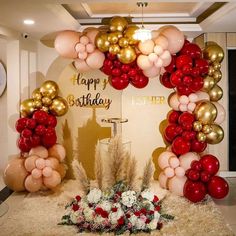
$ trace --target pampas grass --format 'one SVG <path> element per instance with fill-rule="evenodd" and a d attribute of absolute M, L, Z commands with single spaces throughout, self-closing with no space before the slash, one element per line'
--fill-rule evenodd
<path fill-rule="evenodd" d="M 86 172 L 81 163 L 80 163 L 76 160 L 74 159 L 72 163 L 75 179 L 76 179 L 79 185 L 79 189 L 85 193 L 86 195 L 89 192 L 90 188 L 90 181 L 87 176 Z"/>
<path fill-rule="evenodd" d="M 125 167 L 127 170 L 126 182 L 128 187 L 132 190 L 135 190 L 137 186 L 137 162 L 135 158 L 133 156 L 132 160 L 131 158 L 129 158 L 129 162 L 127 166 Z"/>
<path fill-rule="evenodd" d="M 95 163 L 94 168 L 96 183 L 97 181 L 98 187 L 99 189 L 103 190 L 103 185 L 104 187 L 103 180 L 103 165 L 101 155 L 100 156 L 99 144 L 97 144 L 95 152 Z"/>
<path fill-rule="evenodd" d="M 150 185 L 154 172 L 154 168 L 153 163 L 151 159 L 150 158 L 146 165 L 144 169 L 142 180 L 141 190 L 142 189 L 143 190 L 150 187 Z"/>

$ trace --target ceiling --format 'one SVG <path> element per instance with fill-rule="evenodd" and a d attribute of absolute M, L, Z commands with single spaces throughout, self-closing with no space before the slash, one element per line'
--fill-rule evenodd
<path fill-rule="evenodd" d="M 129 21 L 139 25 L 142 21 L 141 7 L 137 7 L 137 1 L 131 0 L 102 0 L 98 1 L 92 0 L 23 0 L 0 0 L 0 35 L 7 36 L 24 33 L 28 33 L 31 38 L 40 39 L 44 37 L 55 35 L 55 32 L 66 29 L 81 30 L 87 26 L 99 26 L 104 24 L 108 24 L 110 18 L 115 15 L 126 17 Z M 195 37 L 205 31 L 212 32 L 236 32 L 236 0 L 221 1 L 181 0 L 161 0 L 159 1 L 147 1 L 148 5 L 143 8 L 144 17 L 143 21 L 146 28 L 155 29 L 164 24 L 173 24 L 179 27 L 190 38 Z M 27 18 L 35 20 L 35 24 L 28 26 L 23 24 L 23 20 Z"/>

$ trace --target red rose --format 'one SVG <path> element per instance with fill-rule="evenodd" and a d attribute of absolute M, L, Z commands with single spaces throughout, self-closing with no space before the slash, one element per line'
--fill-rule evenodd
<path fill-rule="evenodd" d="M 99 207 L 98 206 L 95 210 L 96 214 L 101 215 L 103 211 L 103 209 Z"/>
<path fill-rule="evenodd" d="M 136 211 L 135 213 L 134 211 L 134 215 L 138 217 L 140 216 L 141 212 L 140 211 Z"/>
<path fill-rule="evenodd" d="M 125 223 L 124 218 L 125 217 L 120 217 L 117 222 L 118 222 L 118 225 L 123 225 Z"/>
<path fill-rule="evenodd" d="M 147 224 L 148 224 L 152 221 L 151 220 L 147 218 L 145 222 Z"/>
<path fill-rule="evenodd" d="M 74 211 L 78 211 L 79 210 L 79 206 L 77 204 L 73 204 L 72 208 Z"/>
<path fill-rule="evenodd" d="M 161 209 L 159 205 L 155 207 L 156 212 L 157 211 L 161 211 L 159 210 Z"/>
<path fill-rule="evenodd" d="M 78 195 L 75 197 L 78 202 L 81 200 L 81 197 Z"/>
<path fill-rule="evenodd" d="M 153 212 L 155 211 L 151 210 L 149 211 L 149 215 L 151 215 L 155 213 Z"/>
<path fill-rule="evenodd" d="M 109 214 L 108 213 L 107 211 L 102 210 L 101 215 L 103 218 L 107 218 Z"/>
<path fill-rule="evenodd" d="M 126 216 L 126 218 L 130 218 L 131 217 L 129 213 L 127 213 Z"/>
<path fill-rule="evenodd" d="M 112 207 L 114 208 L 111 208 L 112 212 L 117 212 L 117 208 L 116 207 Z"/>
<path fill-rule="evenodd" d="M 143 208 L 139 211 L 143 214 L 146 215 L 147 214 L 147 210 L 144 208 Z"/>
<path fill-rule="evenodd" d="M 159 201 L 159 199 L 155 194 L 153 200 L 154 203 Z"/>

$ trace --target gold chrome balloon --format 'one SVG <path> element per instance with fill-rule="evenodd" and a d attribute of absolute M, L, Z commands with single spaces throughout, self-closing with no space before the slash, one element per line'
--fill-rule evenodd
<path fill-rule="evenodd" d="M 118 41 L 120 47 L 127 47 L 129 44 L 129 42 L 127 38 L 123 37 L 119 39 L 119 43 Z"/>
<path fill-rule="evenodd" d="M 42 84 L 40 88 L 40 93 L 41 91 L 42 96 L 44 96 L 48 97 L 52 99 L 56 97 L 58 94 L 59 88 L 56 82 L 48 80 L 49 81 L 46 81 Z"/>
<path fill-rule="evenodd" d="M 42 107 L 42 101 L 40 100 L 35 100 L 34 98 L 34 104 L 36 109 L 41 109 Z"/>
<path fill-rule="evenodd" d="M 123 64 L 128 64 L 132 62 L 136 59 L 136 53 L 134 49 L 134 48 L 131 47 L 131 46 L 127 46 L 129 47 L 123 48 L 121 49 L 119 54 L 117 55 L 120 62 L 125 63 Z"/>
<path fill-rule="evenodd" d="M 216 61 L 216 63 L 215 61 L 212 65 L 215 70 L 220 70 L 221 66 L 221 63 L 220 63 Z"/>
<path fill-rule="evenodd" d="M 35 104 L 33 99 L 27 99 L 23 101 L 22 100 L 20 107 L 20 112 L 22 117 L 27 117 L 31 115 L 32 115 L 32 114 L 35 110 Z"/>
<path fill-rule="evenodd" d="M 109 52 L 112 54 L 116 55 L 120 52 L 120 48 L 118 44 L 113 44 L 115 45 L 111 45 L 109 48 Z"/>
<path fill-rule="evenodd" d="M 132 26 L 128 26 L 124 33 L 124 37 L 128 39 L 129 45 L 134 45 L 139 43 L 139 40 L 135 39 L 135 33 L 139 28 L 139 27 L 135 25 L 130 25 Z"/>
<path fill-rule="evenodd" d="M 200 121 L 195 121 L 193 124 L 193 130 L 196 131 L 201 131 L 202 129 L 202 125 Z"/>
<path fill-rule="evenodd" d="M 209 76 L 212 76 L 215 71 L 214 67 L 213 66 L 209 66 L 208 73 Z"/>
<path fill-rule="evenodd" d="M 105 52 L 109 50 L 110 42 L 108 40 L 108 34 L 106 33 L 98 33 L 97 37 L 96 35 L 95 43 L 97 47 L 100 51 Z"/>
<path fill-rule="evenodd" d="M 40 90 L 40 88 L 35 89 L 32 93 L 32 98 L 35 100 L 41 100 L 42 96 Z"/>
<path fill-rule="evenodd" d="M 209 134 L 206 135 L 206 142 L 210 144 L 217 144 L 221 142 L 223 140 L 224 136 L 224 132 L 222 128 L 220 128 L 222 127 L 216 124 L 212 124 L 211 126 L 212 130 Z"/>
<path fill-rule="evenodd" d="M 61 97 L 57 96 L 59 97 L 54 98 L 52 103 L 50 107 L 49 108 L 50 112 L 54 115 L 57 116 L 61 116 L 65 114 L 68 110 L 68 105 L 65 99 Z"/>
<path fill-rule="evenodd" d="M 217 110 L 215 106 L 215 105 L 210 102 L 206 100 L 203 100 L 198 103 L 194 111 L 195 116 L 196 120 L 200 121 L 203 125 L 209 124 L 213 123 L 213 122 L 216 118 L 217 114 Z"/>
<path fill-rule="evenodd" d="M 123 36 L 122 32 L 117 31 L 115 32 L 109 33 L 108 36 L 108 40 L 111 44 L 115 44 L 119 42 L 117 41 Z"/>
<path fill-rule="evenodd" d="M 211 91 L 209 90 L 212 89 L 214 86 L 215 85 L 215 81 L 213 77 L 209 76 L 208 76 L 204 78 L 204 82 L 202 90 L 205 92 Z"/>
<path fill-rule="evenodd" d="M 203 51 L 204 58 L 208 60 L 213 63 L 214 62 L 221 62 L 224 58 L 224 52 L 222 48 L 217 44 L 213 44 L 211 45 L 207 45 Z"/>
<path fill-rule="evenodd" d="M 45 106 L 42 106 L 41 110 L 42 110 L 48 113 L 49 111 L 49 107 Z"/>
<path fill-rule="evenodd" d="M 204 125 L 202 129 L 202 132 L 205 134 L 209 134 L 212 130 L 211 126 L 209 125 Z"/>
<path fill-rule="evenodd" d="M 212 76 L 214 79 L 217 84 L 221 79 L 222 77 L 222 74 L 220 70 L 216 70 L 216 72 L 215 70 Z"/>
<path fill-rule="evenodd" d="M 48 106 L 50 106 L 52 103 L 52 99 L 48 97 L 43 97 L 42 100 L 43 105 Z"/>
<path fill-rule="evenodd" d="M 206 140 L 206 135 L 202 132 L 198 132 L 196 136 L 197 140 L 200 142 L 205 142 Z"/>
<path fill-rule="evenodd" d="M 113 17 L 110 21 L 109 26 L 110 24 L 110 31 L 115 32 L 113 31 L 118 31 L 123 32 L 127 26 L 128 24 L 127 20 L 125 18 L 118 16 Z"/>
<path fill-rule="evenodd" d="M 222 88 L 217 85 L 216 85 L 208 92 L 210 97 L 210 100 L 215 102 L 221 99 L 223 95 L 223 91 Z"/>

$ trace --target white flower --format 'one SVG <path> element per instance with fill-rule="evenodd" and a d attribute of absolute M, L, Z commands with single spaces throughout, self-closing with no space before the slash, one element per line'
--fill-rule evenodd
<path fill-rule="evenodd" d="M 102 224 L 104 222 L 104 218 L 98 215 L 94 218 L 94 222 L 98 224 Z"/>
<path fill-rule="evenodd" d="M 154 230 L 157 228 L 158 219 L 157 221 L 157 219 L 153 219 L 147 226 L 149 229 Z"/>
<path fill-rule="evenodd" d="M 87 196 L 87 199 L 89 203 L 98 203 L 101 198 L 102 194 L 102 193 L 100 189 L 97 189 L 95 188 L 91 190 Z"/>
<path fill-rule="evenodd" d="M 123 210 L 121 208 L 120 204 L 118 203 L 114 204 L 113 207 L 117 208 L 117 211 L 115 212 L 110 212 L 109 216 L 109 220 L 111 223 L 112 224 L 117 224 L 118 219 L 120 219 L 124 214 Z"/>
<path fill-rule="evenodd" d="M 148 200 L 144 200 L 143 203 L 144 205 L 148 206 L 149 211 L 150 210 L 153 210 L 154 212 L 154 207 L 153 203 Z"/>
<path fill-rule="evenodd" d="M 135 226 L 136 227 L 138 228 L 136 229 L 145 229 L 146 223 L 141 219 L 137 218 L 137 220 Z"/>
<path fill-rule="evenodd" d="M 71 212 L 70 217 L 70 219 L 74 224 L 78 223 L 78 217 L 80 216 L 80 212 L 76 211 L 72 211 L 74 212 Z"/>
<path fill-rule="evenodd" d="M 87 207 L 88 208 L 85 208 L 83 212 L 85 216 L 86 221 L 90 222 L 93 221 L 94 217 L 94 212 L 91 208 Z"/>
<path fill-rule="evenodd" d="M 154 214 L 154 220 L 155 218 L 158 222 L 159 221 L 160 215 L 161 214 L 157 211 L 155 211 Z"/>
<path fill-rule="evenodd" d="M 133 215 L 131 215 L 131 217 L 129 219 L 130 222 L 133 226 L 136 225 L 137 219 L 138 219 L 137 216 Z"/>
<path fill-rule="evenodd" d="M 141 196 L 145 199 L 150 200 L 148 201 L 153 201 L 154 197 L 154 194 L 148 190 L 144 190 L 141 194 Z"/>
<path fill-rule="evenodd" d="M 110 212 L 112 206 L 110 202 L 108 201 L 104 201 L 97 206 L 100 207 L 104 210 L 108 212 Z"/>
<path fill-rule="evenodd" d="M 125 191 L 127 192 L 123 192 L 121 196 L 122 196 L 122 202 L 125 206 L 130 207 L 137 201 L 135 200 L 137 200 L 135 195 L 136 195 L 135 191 Z"/>

